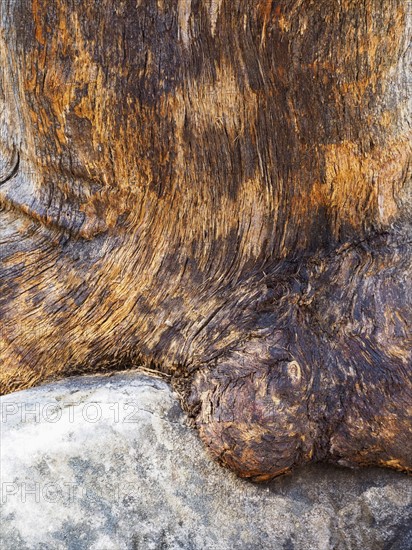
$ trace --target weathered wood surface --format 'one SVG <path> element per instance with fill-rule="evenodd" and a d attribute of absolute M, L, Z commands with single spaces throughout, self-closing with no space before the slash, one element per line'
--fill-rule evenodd
<path fill-rule="evenodd" d="M 376 464 L 406 470 L 412 467 L 411 402 L 411 127 L 410 68 L 411 8 L 405 0 L 266 1 L 226 0 L 132 1 L 2 0 L 0 46 L 0 256 L 1 387 L 5 393 L 69 374 L 144 363 L 171 376 L 211 452 L 241 475 L 262 480 L 309 461 L 326 460 L 351 465 Z"/>

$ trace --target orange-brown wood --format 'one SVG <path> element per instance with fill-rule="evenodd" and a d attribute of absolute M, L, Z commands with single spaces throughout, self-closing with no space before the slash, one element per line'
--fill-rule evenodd
<path fill-rule="evenodd" d="M 207 0 L 137 1 L 3 0 L 0 9 L 0 387 L 6 393 L 74 373 L 99 371 L 145 364 L 170 376 L 212 453 L 243 476 L 265 480 L 309 461 L 326 460 L 351 465 L 377 464 L 404 470 L 411 469 L 411 259 L 410 240 L 411 204 L 410 43 L 412 13 L 406 1 Z"/>

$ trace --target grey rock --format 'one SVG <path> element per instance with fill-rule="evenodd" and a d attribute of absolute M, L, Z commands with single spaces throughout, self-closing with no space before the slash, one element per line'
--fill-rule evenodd
<path fill-rule="evenodd" d="M 351 470 L 315 465 L 263 485 L 256 485 L 238 478 L 212 461 L 199 440 L 196 432 L 188 426 L 176 399 L 165 382 L 136 373 L 111 376 L 75 378 L 6 396 L 1 399 L 1 475 L 2 501 L 0 546 L 2 550 L 60 550 L 215 549 L 326 550 L 331 549 L 410 550 L 412 546 L 412 479 L 402 474 L 379 469 Z"/>

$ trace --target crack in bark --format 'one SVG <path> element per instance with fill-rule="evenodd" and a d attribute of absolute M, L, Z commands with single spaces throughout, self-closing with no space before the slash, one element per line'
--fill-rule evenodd
<path fill-rule="evenodd" d="M 12 165 L 11 169 L 8 173 L 4 174 L 0 174 L 0 186 L 5 184 L 5 183 L 9 181 L 17 175 L 19 170 L 20 164 L 20 154 L 18 150 L 14 148 L 10 164 Z"/>

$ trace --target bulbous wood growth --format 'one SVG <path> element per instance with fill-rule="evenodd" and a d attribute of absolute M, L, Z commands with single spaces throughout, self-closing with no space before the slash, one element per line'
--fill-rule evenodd
<path fill-rule="evenodd" d="M 146 364 L 170 376 L 211 453 L 242 476 L 262 481 L 310 461 L 325 460 L 347 465 L 381 465 L 403 470 L 412 469 L 411 401 L 411 193 L 410 44 L 412 9 L 405 0 L 201 0 L 1 0 L 0 163 L 1 387 L 6 393 L 61 376 Z"/>

